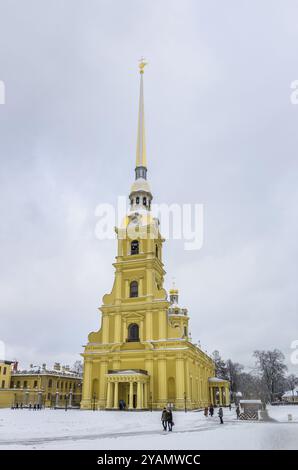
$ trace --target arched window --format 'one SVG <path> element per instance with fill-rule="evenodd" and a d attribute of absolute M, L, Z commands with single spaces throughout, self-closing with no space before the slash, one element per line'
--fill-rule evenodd
<path fill-rule="evenodd" d="M 147 201 L 146 197 L 143 197 L 143 205 L 146 206 L 147 205 Z"/>
<path fill-rule="evenodd" d="M 130 324 L 128 328 L 128 341 L 132 342 L 135 341 L 139 341 L 139 326 L 136 324 Z"/>
<path fill-rule="evenodd" d="M 133 240 L 131 243 L 131 255 L 139 254 L 139 244 L 138 240 Z"/>
<path fill-rule="evenodd" d="M 138 297 L 138 285 L 137 281 L 132 281 L 130 284 L 130 297 Z"/>
<path fill-rule="evenodd" d="M 136 199 L 136 204 L 139 204 L 139 196 L 137 196 Z"/>

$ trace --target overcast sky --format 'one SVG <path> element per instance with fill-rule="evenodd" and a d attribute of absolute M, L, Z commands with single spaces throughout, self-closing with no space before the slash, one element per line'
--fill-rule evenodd
<path fill-rule="evenodd" d="M 0 0 L 0 78 L 6 85 L 6 105 L 0 105 L 0 205 L 1 211 L 0 254 L 0 339 L 6 343 L 7 359 L 18 359 L 22 365 L 59 362 L 72 364 L 79 356 L 90 332 L 98 329 L 100 319 L 98 311 L 103 295 L 112 289 L 116 241 L 97 241 L 94 231 L 97 219 L 94 214 L 97 204 L 104 202 L 116 204 L 118 195 L 127 195 L 134 176 L 139 80 L 137 61 L 144 54 L 149 63 L 144 77 L 148 175 L 156 203 L 200 203 L 204 205 L 204 245 L 200 251 L 185 251 L 183 241 L 167 241 L 164 247 L 166 288 L 170 288 L 173 275 L 180 290 L 180 303 L 189 309 L 191 336 L 210 352 L 217 348 L 223 356 L 253 367 L 253 349 L 281 348 L 289 365 L 291 341 L 298 339 L 297 249 L 298 229 L 297 217 L 298 191 L 297 183 L 298 107 L 290 102 L 290 83 L 297 78 L 298 6 L 296 1 L 223 1 L 65 0 Z"/>

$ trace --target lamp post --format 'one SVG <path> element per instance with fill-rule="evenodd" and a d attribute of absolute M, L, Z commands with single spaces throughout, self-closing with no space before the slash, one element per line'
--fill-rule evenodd
<path fill-rule="evenodd" d="M 150 410 L 152 413 L 153 405 L 153 401 L 152 392 L 150 392 Z"/>
<path fill-rule="evenodd" d="M 95 410 L 95 404 L 96 396 L 94 392 L 93 397 L 93 401 L 92 408 L 94 412 Z"/>
<path fill-rule="evenodd" d="M 184 392 L 184 402 L 185 414 L 187 411 L 187 407 L 186 396 L 186 392 Z"/>

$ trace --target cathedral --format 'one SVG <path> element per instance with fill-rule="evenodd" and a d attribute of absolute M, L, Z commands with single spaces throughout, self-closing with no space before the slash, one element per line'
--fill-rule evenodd
<path fill-rule="evenodd" d="M 187 309 L 179 307 L 178 289 L 173 286 L 168 295 L 163 286 L 165 273 L 163 262 L 163 239 L 160 230 L 159 220 L 151 214 L 152 193 L 147 178 L 147 169 L 145 135 L 143 85 L 143 76 L 146 63 L 142 60 L 139 65 L 140 77 L 140 88 L 135 178 L 129 195 L 130 207 L 122 226 L 115 229 L 117 237 L 117 256 L 114 264 L 115 272 L 114 284 L 110 293 L 104 295 L 101 309 L 101 325 L 99 330 L 89 334 L 87 344 L 82 355 L 84 359 L 84 370 L 81 409 L 120 409 L 133 410 L 160 409 L 166 406 L 171 406 L 176 410 L 196 409 L 211 404 L 229 405 L 229 382 L 214 377 L 215 369 L 212 359 L 196 345 L 192 343 L 189 331 L 189 317 Z"/>

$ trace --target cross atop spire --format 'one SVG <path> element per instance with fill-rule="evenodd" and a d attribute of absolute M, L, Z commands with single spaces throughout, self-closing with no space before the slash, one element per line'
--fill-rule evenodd
<path fill-rule="evenodd" d="M 145 132 L 144 109 L 143 84 L 143 80 L 144 68 L 147 64 L 147 63 L 143 57 L 139 60 L 140 80 L 140 88 L 139 103 L 138 126 L 137 142 L 136 157 L 136 179 L 140 177 L 146 178 L 147 165 L 146 158 L 146 151 Z"/>

